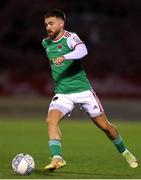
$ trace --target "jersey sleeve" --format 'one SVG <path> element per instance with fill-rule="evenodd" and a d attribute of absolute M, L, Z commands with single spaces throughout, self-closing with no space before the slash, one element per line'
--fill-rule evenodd
<path fill-rule="evenodd" d="M 86 48 L 85 44 L 78 44 L 74 50 L 73 50 L 69 53 L 64 55 L 65 60 L 73 60 L 71 59 L 76 60 L 77 60 L 82 58 L 88 54 L 87 48 Z"/>
<path fill-rule="evenodd" d="M 84 44 L 82 40 L 80 39 L 76 33 L 73 33 L 73 35 L 72 33 L 70 37 L 68 37 L 67 42 L 69 48 L 71 49 L 75 49 L 75 45 L 76 46 L 79 44 Z"/>
<path fill-rule="evenodd" d="M 44 40 L 43 38 L 42 43 L 43 48 L 45 48 L 45 38 Z"/>
<path fill-rule="evenodd" d="M 45 50 L 47 47 L 47 45 L 49 38 L 44 38 L 42 41 L 42 45 Z"/>

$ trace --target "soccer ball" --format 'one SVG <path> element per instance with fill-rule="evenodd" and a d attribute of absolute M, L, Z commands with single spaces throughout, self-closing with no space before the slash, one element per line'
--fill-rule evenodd
<path fill-rule="evenodd" d="M 23 153 L 16 155 L 12 161 L 12 169 L 13 169 L 15 173 L 22 175 L 28 175 L 32 173 L 35 168 L 35 163 L 33 157 L 31 155 Z"/>

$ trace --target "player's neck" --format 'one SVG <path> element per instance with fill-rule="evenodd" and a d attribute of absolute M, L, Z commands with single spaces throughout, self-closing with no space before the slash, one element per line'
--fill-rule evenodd
<path fill-rule="evenodd" d="M 64 31 L 66 30 L 62 29 L 64 30 L 61 30 L 59 34 L 53 39 L 53 41 L 57 41 L 64 35 Z"/>

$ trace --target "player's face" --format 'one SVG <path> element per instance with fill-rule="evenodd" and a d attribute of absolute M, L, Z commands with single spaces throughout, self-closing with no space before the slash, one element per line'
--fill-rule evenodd
<path fill-rule="evenodd" d="M 59 36 L 62 32 L 64 28 L 64 21 L 62 19 L 55 17 L 48 17 L 50 18 L 45 18 L 45 25 L 48 35 L 50 39 L 57 39 L 58 36 L 59 38 Z"/>

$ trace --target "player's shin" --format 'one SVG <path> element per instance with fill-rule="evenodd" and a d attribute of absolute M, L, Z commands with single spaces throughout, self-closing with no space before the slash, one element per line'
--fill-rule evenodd
<path fill-rule="evenodd" d="M 49 146 L 52 159 L 53 157 L 54 156 L 58 156 L 62 157 L 62 148 L 61 141 L 58 139 L 50 139 L 49 142 Z"/>
<path fill-rule="evenodd" d="M 122 136 L 119 136 L 112 141 L 119 152 L 122 153 L 126 150 L 126 148 L 121 137 Z"/>

